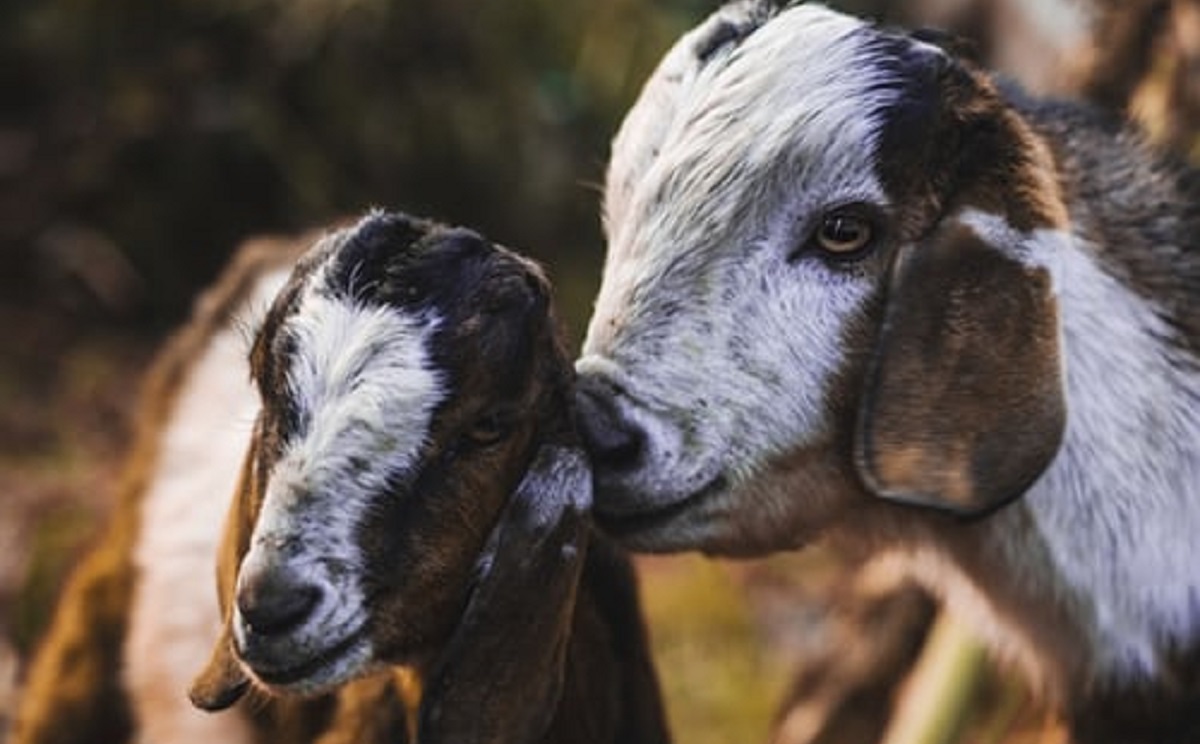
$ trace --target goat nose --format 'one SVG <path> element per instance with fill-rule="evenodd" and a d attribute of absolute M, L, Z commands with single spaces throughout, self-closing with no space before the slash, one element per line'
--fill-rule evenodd
<path fill-rule="evenodd" d="M 633 469 L 640 461 L 647 437 L 638 425 L 623 415 L 612 394 L 589 386 L 581 380 L 576 395 L 580 431 L 593 462 L 599 467 L 620 471 Z"/>
<path fill-rule="evenodd" d="M 251 632 L 264 636 L 283 634 L 303 624 L 312 614 L 320 602 L 322 591 L 319 586 L 308 581 L 295 571 L 284 569 L 256 571 L 243 576 L 237 592 L 237 606 L 243 620 Z"/>

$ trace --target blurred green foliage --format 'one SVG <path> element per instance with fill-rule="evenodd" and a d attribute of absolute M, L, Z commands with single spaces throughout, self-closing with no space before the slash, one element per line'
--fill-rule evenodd
<path fill-rule="evenodd" d="M 720 744 L 767 741 L 770 726 L 792 670 L 789 657 L 768 644 L 746 600 L 745 588 L 725 564 L 693 555 L 644 558 L 640 561 L 643 603 L 666 706 L 675 741 L 691 744 Z"/>
<path fill-rule="evenodd" d="M 0 298 L 39 301 L 76 283 L 96 283 L 95 263 L 120 257 L 136 280 L 138 317 L 173 323 L 241 238 L 261 231 L 304 229 L 376 205 L 403 209 L 477 227 L 494 238 L 544 259 L 573 291 L 566 314 L 574 326 L 583 323 L 598 277 L 601 249 L 596 200 L 609 138 L 655 61 L 678 34 L 714 5 L 693 0 L 504 0 L 108 0 L 9 0 L 0 6 L 0 246 L 7 270 L 0 279 Z M 92 302 L 105 311 L 103 291 Z"/>

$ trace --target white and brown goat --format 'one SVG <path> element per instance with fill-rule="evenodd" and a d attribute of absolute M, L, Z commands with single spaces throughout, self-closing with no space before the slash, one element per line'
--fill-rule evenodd
<path fill-rule="evenodd" d="M 536 267 L 470 232 L 380 213 L 325 237 L 292 269 L 303 244 L 262 244 L 243 253 L 158 362 L 149 380 L 141 427 L 114 526 L 71 581 L 33 668 L 14 741 L 18 744 L 85 742 L 407 742 L 470 742 L 666 742 L 668 738 L 628 560 L 601 539 L 589 539 L 590 471 L 577 450 L 567 403 L 571 375 L 549 308 L 549 290 Z M 246 372 L 243 318 L 247 307 L 266 305 L 279 292 L 256 335 L 252 353 L 253 384 Z M 248 703 L 216 716 L 194 709 L 185 694 L 195 672 L 204 667 L 190 694 L 205 709 L 228 707 L 251 688 Z M 220 608 L 213 598 L 211 570 L 217 555 Z"/>
<path fill-rule="evenodd" d="M 197 706 L 227 708 L 251 685 L 273 697 L 327 693 L 360 676 L 407 671 L 423 691 L 415 736 L 418 742 L 666 742 L 666 733 L 629 564 L 600 538 L 589 539 L 591 472 L 576 441 L 569 407 L 572 372 L 550 310 L 549 287 L 534 265 L 466 230 L 446 228 L 395 214 L 378 213 L 325 238 L 304 257 L 267 315 L 254 341 L 250 364 L 263 401 L 221 551 L 219 586 L 226 626 L 209 663 L 191 691 Z M 386 740 L 393 732 L 363 734 L 361 721 L 355 724 L 355 741 Z"/>
<path fill-rule="evenodd" d="M 1200 739 L 1200 374 L 1200 175 L 1151 152 L 1121 123 L 1074 104 L 1030 100 L 944 48 L 935 35 L 893 33 L 816 5 L 740 2 L 725 6 L 675 45 L 649 80 L 615 139 L 605 194 L 608 261 L 578 370 L 581 420 L 596 471 L 596 518 L 627 545 L 642 550 L 758 554 L 800 546 L 821 535 L 870 552 L 896 555 L 1063 708 L 1079 741 L 1194 741 Z"/>

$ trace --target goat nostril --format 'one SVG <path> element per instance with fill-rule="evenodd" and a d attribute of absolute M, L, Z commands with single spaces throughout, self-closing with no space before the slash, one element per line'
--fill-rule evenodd
<path fill-rule="evenodd" d="M 261 635 L 280 635 L 301 626 L 312 614 L 322 598 L 322 588 L 306 581 L 293 573 L 285 571 L 267 571 L 247 577 L 242 581 L 237 594 L 237 607 L 249 631 Z"/>
<path fill-rule="evenodd" d="M 640 462 L 645 443 L 645 435 L 641 428 L 624 417 L 611 399 L 586 389 L 580 389 L 577 398 L 581 433 L 594 463 L 599 466 L 617 470 L 630 470 Z"/>

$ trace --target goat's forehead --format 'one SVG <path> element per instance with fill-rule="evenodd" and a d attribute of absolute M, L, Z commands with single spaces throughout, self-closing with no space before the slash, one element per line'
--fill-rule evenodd
<path fill-rule="evenodd" d="M 329 263 L 316 269 L 301 292 L 293 312 L 283 326 L 295 350 L 288 375 L 294 387 L 300 382 L 320 386 L 323 390 L 348 394 L 360 389 L 375 376 L 384 378 L 379 384 L 406 380 L 422 380 L 423 384 L 410 387 L 402 386 L 393 392 L 425 395 L 434 389 L 430 345 L 441 318 L 435 308 L 404 308 L 388 304 L 369 302 L 340 286 L 331 277 Z"/>
<path fill-rule="evenodd" d="M 895 56 L 898 48 L 939 55 L 937 50 L 880 32 L 860 20 L 811 4 L 783 10 L 740 40 L 702 60 L 695 51 L 703 46 L 698 34 L 719 32 L 704 26 L 684 38 L 669 54 L 635 105 L 614 142 L 606 194 L 606 213 L 611 249 L 622 250 L 622 229 L 674 218 L 695 224 L 698 215 L 715 224 L 755 208 L 769 186 L 785 177 L 801 189 L 810 184 L 832 192 L 859 192 L 857 196 L 881 196 L 874 165 L 875 149 L 889 109 L 896 100 L 902 82 Z"/>
<path fill-rule="evenodd" d="M 317 292 L 317 284 L 305 291 L 281 330 L 289 338 L 291 351 L 285 363 L 283 389 L 266 398 L 267 406 L 283 404 L 282 410 L 292 414 L 283 433 L 283 451 L 272 476 L 272 489 L 321 489 L 327 483 L 349 479 L 364 487 L 363 500 L 414 466 L 429 435 L 432 416 L 446 396 L 444 376 L 431 361 L 430 344 L 439 322 L 436 315 L 408 313 L 391 306 L 362 304 L 347 296 Z"/>

